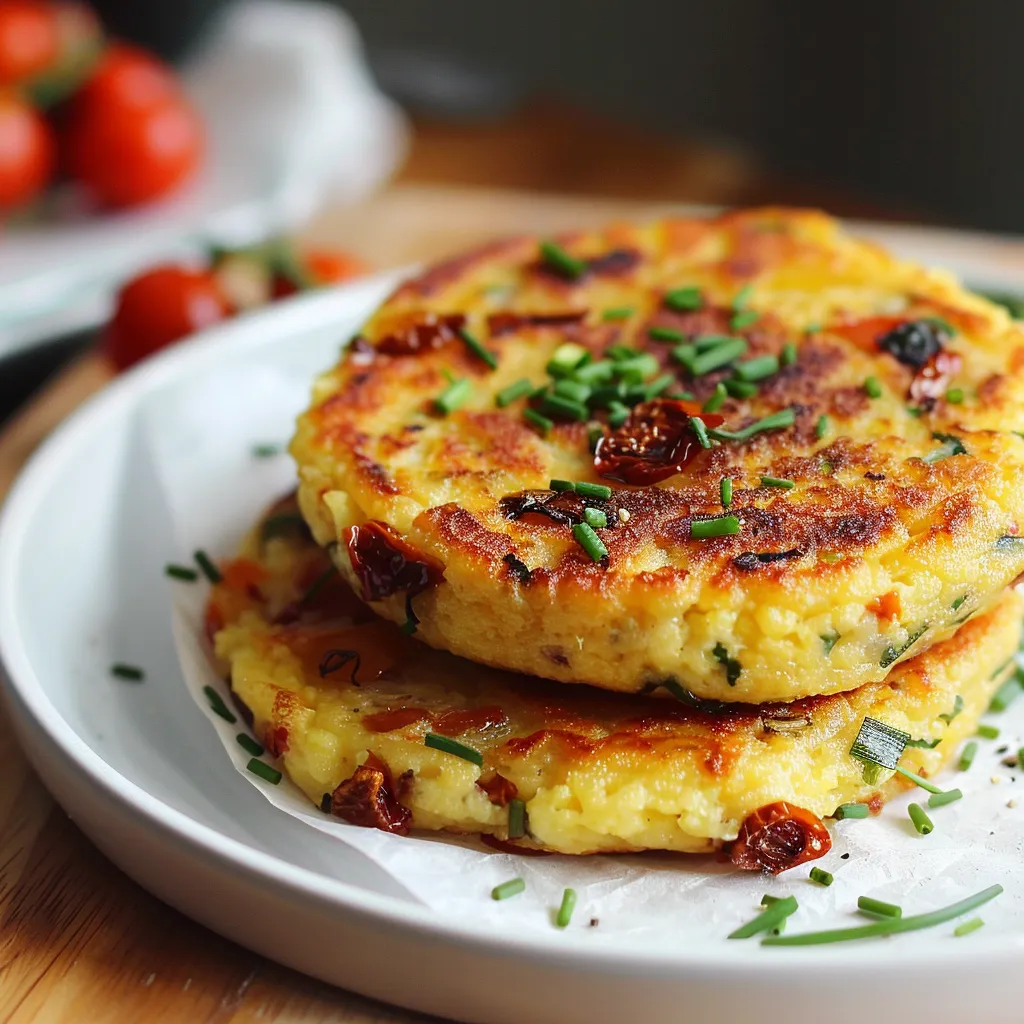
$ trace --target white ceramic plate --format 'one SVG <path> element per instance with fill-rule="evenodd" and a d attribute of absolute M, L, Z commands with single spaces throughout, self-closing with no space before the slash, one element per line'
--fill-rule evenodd
<path fill-rule="evenodd" d="M 209 145 L 206 161 L 195 181 L 170 199 L 132 210 L 83 214 L 68 204 L 42 221 L 5 230 L 0 245 L 0 357 L 59 333 L 93 325 L 105 319 L 115 285 L 142 267 L 213 244 L 244 245 L 296 227 L 329 195 L 334 202 L 358 200 L 395 169 L 405 150 L 405 124 L 396 107 L 375 88 L 365 65 L 356 28 L 341 10 L 319 3 L 272 0 L 235 0 L 211 30 L 203 48 L 183 71 L 185 85 L 203 116 Z"/>
<path fill-rule="evenodd" d="M 795 1024 L 897 1019 L 900 1009 L 920 1020 L 957 1022 L 1016 1012 L 1020 991 L 1015 969 L 1024 959 L 1024 937 L 997 925 L 961 941 L 927 932 L 901 939 L 777 951 L 742 942 L 618 940 L 612 928 L 526 936 L 483 929 L 472 917 L 439 916 L 409 899 L 394 882 L 352 850 L 278 813 L 228 765 L 218 740 L 183 688 L 169 627 L 169 597 L 159 573 L 165 562 L 182 556 L 137 456 L 137 416 L 153 413 L 168 390 L 196 386 L 242 362 L 312 377 L 394 282 L 394 275 L 384 275 L 233 322 L 135 369 L 77 412 L 35 456 L 8 500 L 0 526 L 0 650 L 8 675 L 6 692 L 13 720 L 29 758 L 64 808 L 108 856 L 153 893 L 222 934 L 290 966 L 370 996 L 461 1020 L 501 1024 L 624 1021 L 756 1021 Z M 106 667 L 118 658 L 146 665 L 147 682 L 137 687 L 110 678 Z M 1008 889 L 1024 886 L 1024 867 L 1016 878 L 1001 878 Z M 211 537 L 210 549 L 223 551 L 228 538 Z"/>

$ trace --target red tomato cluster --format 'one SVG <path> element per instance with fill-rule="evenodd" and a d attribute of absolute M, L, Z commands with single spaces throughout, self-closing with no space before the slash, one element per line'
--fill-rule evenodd
<path fill-rule="evenodd" d="M 128 45 L 103 42 L 101 29 L 92 12 L 81 3 L 44 0 L 0 0 L 0 215 L 35 200 L 61 172 L 82 186 L 98 206 L 125 207 L 151 201 L 172 193 L 198 168 L 203 152 L 203 126 L 172 70 L 151 54 Z"/>
<path fill-rule="evenodd" d="M 304 290 L 336 284 L 365 273 L 365 265 L 348 254 L 324 250 L 296 252 L 278 242 L 261 248 L 218 252 L 206 267 L 167 264 L 152 268 L 126 283 L 119 292 L 114 315 L 104 333 L 103 350 L 117 369 L 122 370 L 193 333 L 240 312 Z"/>

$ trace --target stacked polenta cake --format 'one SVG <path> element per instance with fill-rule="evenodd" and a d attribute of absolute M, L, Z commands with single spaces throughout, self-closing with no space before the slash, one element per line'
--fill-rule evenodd
<path fill-rule="evenodd" d="M 976 723 L 1013 667 L 1022 613 L 1011 585 L 1024 569 L 1024 333 L 1002 309 L 964 290 L 946 274 L 897 261 L 820 213 L 770 208 L 539 239 L 506 240 L 434 267 L 405 283 L 374 313 L 334 367 L 319 378 L 290 448 L 299 468 L 298 494 L 270 508 L 212 595 L 208 627 L 258 737 L 323 813 L 398 833 L 419 829 L 477 833 L 502 848 L 570 853 L 728 849 L 737 866 L 777 871 L 824 854 L 831 842 L 822 819 L 874 810 L 911 782 L 932 776 Z"/>

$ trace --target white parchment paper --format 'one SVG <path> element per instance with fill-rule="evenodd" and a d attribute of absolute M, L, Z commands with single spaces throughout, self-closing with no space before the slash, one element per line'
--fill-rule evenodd
<path fill-rule="evenodd" d="M 465 915 L 500 928 L 549 929 L 564 887 L 576 888 L 580 898 L 571 929 L 650 935 L 671 944 L 722 940 L 729 931 L 755 913 L 762 893 L 797 894 L 801 908 L 789 931 L 864 922 L 851 913 L 861 893 L 901 904 L 907 914 L 937 908 L 1000 881 L 1007 892 L 983 911 L 987 929 L 1024 938 L 1024 774 L 1002 764 L 1004 756 L 1015 753 L 1024 734 L 1024 700 L 993 721 L 1002 729 L 1000 739 L 983 742 L 973 768 L 964 774 L 949 768 L 937 781 L 964 790 L 964 800 L 930 812 L 936 827 L 929 837 L 917 836 L 906 814 L 906 803 L 926 797 L 921 791 L 892 802 L 877 819 L 836 823 L 833 850 L 816 864 L 834 873 L 835 883 L 826 889 L 808 881 L 809 864 L 773 879 L 736 871 L 710 858 L 666 855 L 530 858 L 491 852 L 473 841 L 429 835 L 404 838 L 346 824 L 319 812 L 286 778 L 276 787 L 245 771 L 249 756 L 235 742 L 241 723 L 230 725 L 210 712 L 202 687 L 213 686 L 228 701 L 227 687 L 214 670 L 200 637 L 206 585 L 168 582 L 174 592 L 174 631 L 185 683 L 225 749 L 224 771 L 236 770 L 267 798 L 269 830 L 277 813 L 286 814 L 359 850 L 387 871 L 417 899 L 440 913 Z M 287 441 L 297 412 L 305 405 L 313 368 L 327 363 L 336 343 L 319 344 L 270 356 L 161 392 L 140 414 L 140 425 L 185 563 L 196 548 L 227 556 L 267 502 L 294 487 L 294 466 L 287 455 L 255 460 L 253 443 Z M 488 897 L 492 886 L 519 875 L 527 879 L 526 893 L 498 904 Z M 951 925 L 914 941 L 950 941 Z"/>

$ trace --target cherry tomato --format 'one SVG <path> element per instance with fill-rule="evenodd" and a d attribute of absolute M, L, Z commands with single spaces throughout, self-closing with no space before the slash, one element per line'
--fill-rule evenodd
<path fill-rule="evenodd" d="M 75 99 L 76 108 L 96 106 L 105 109 L 113 107 L 119 109 L 146 109 L 180 96 L 181 89 L 172 69 L 156 57 L 138 48 L 120 43 L 113 43 L 105 50 Z"/>
<path fill-rule="evenodd" d="M 55 160 L 55 144 L 50 127 L 40 114 L 24 101 L 13 94 L 0 93 L 0 210 L 9 209 L 29 202 L 46 187 L 52 174 Z"/>
<path fill-rule="evenodd" d="M 309 287 L 320 287 L 343 282 L 366 272 L 366 265 L 354 257 L 339 251 L 314 249 L 298 254 L 296 258 L 297 269 L 309 282 Z M 276 273 L 272 283 L 272 297 L 277 300 L 297 293 L 301 290 L 294 277 L 281 273 Z"/>
<path fill-rule="evenodd" d="M 119 293 L 115 313 L 107 328 L 103 341 L 103 350 L 119 370 L 123 370 L 155 352 L 195 332 L 230 316 L 232 312 L 212 273 L 176 265 L 162 265 L 147 271 L 126 284 Z"/>
<path fill-rule="evenodd" d="M 46 70 L 57 61 L 60 45 L 58 22 L 54 8 L 40 0 L 0 0 L 0 84 L 18 84 Z"/>
<path fill-rule="evenodd" d="M 67 167 L 70 175 L 88 189 L 100 204 L 115 207 L 132 206 L 164 197 L 182 185 L 198 168 L 203 150 L 202 126 L 194 110 L 183 100 L 172 97 L 143 109 L 127 109 L 114 106 L 89 105 L 72 115 L 65 139 Z"/>
<path fill-rule="evenodd" d="M 327 285 L 342 282 L 366 273 L 366 265 L 356 258 L 346 253 L 329 250 L 307 250 L 304 255 L 306 266 L 311 276 L 318 285 Z"/>

